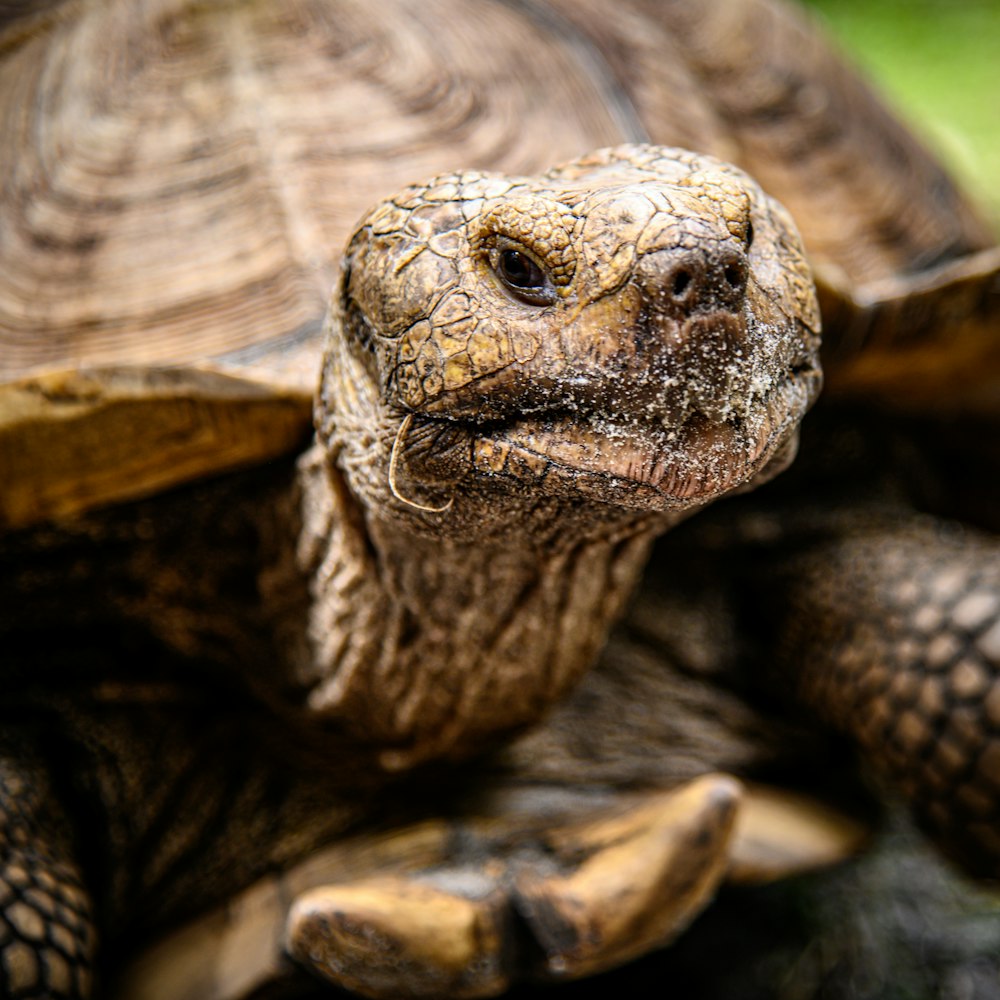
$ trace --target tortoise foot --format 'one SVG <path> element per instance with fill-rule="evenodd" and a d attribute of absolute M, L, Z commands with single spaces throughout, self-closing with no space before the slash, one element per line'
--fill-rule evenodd
<path fill-rule="evenodd" d="M 726 775 L 712 773 L 671 791 L 569 794 L 525 784 L 489 790 L 457 814 L 338 840 L 292 867 L 262 879 L 223 905 L 158 941 L 129 965 L 112 995 L 126 1000 L 241 1000 L 303 989 L 304 973 L 373 998 L 466 998 L 496 996 L 523 979 L 570 979 L 604 971 L 671 942 L 708 902 L 722 879 L 758 883 L 836 861 L 858 850 L 866 834 L 862 824 L 795 793 L 739 783 Z"/>
<path fill-rule="evenodd" d="M 326 885 L 300 894 L 290 910 L 286 934 L 286 950 L 297 962 L 338 985 L 368 997 L 485 997 L 501 994 L 512 980 L 523 978 L 574 978 L 611 968 L 668 942 L 680 932 L 710 899 L 728 867 L 730 842 L 742 793 L 741 785 L 725 775 L 709 775 L 671 792 L 657 792 L 605 810 L 601 815 L 510 838 L 499 853 L 489 835 L 463 857 L 433 871 L 375 876 L 345 885 Z"/>

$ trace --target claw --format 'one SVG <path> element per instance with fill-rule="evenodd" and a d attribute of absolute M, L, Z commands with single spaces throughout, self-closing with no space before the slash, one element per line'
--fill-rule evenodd
<path fill-rule="evenodd" d="M 612 968 L 664 944 L 679 934 L 707 903 L 728 870 L 729 845 L 742 794 L 741 784 L 729 776 L 713 774 L 698 779 L 675 791 L 648 799 L 622 813 L 566 829 L 550 841 L 558 860 L 583 857 L 567 874 L 548 874 L 534 866 L 521 871 L 515 879 L 515 903 L 544 951 L 544 974 L 550 977 L 575 978 Z"/>
<path fill-rule="evenodd" d="M 369 998 L 432 997 L 472 998 L 496 996 L 508 987 L 503 950 L 507 904 L 503 894 L 485 878 L 482 886 L 464 887 L 462 894 L 408 877 L 386 876 L 351 885 L 325 886 L 301 895 L 292 906 L 287 925 L 286 949 L 295 960 L 339 985 Z"/>
<path fill-rule="evenodd" d="M 726 880 L 736 883 L 758 884 L 829 866 L 857 854 L 871 838 L 871 827 L 862 820 L 802 794 L 772 787 L 751 785 L 747 787 L 731 848 L 731 861 Z"/>

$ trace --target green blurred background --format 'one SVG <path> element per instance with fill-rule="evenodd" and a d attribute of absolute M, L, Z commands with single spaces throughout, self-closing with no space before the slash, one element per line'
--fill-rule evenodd
<path fill-rule="evenodd" d="M 1000 0 L 807 0 L 807 4 L 826 22 L 832 34 L 890 100 L 897 112 L 941 154 L 990 213 L 995 226 L 1000 230 Z"/>

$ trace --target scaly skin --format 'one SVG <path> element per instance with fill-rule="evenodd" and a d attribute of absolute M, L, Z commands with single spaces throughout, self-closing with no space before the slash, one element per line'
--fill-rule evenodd
<path fill-rule="evenodd" d="M 53 798 L 47 774 L 24 738 L 0 742 L 0 918 L 0 981 L 4 996 L 57 1000 L 88 995 L 92 979 L 95 942 L 92 923 L 92 906 L 84 887 L 78 865 L 72 857 L 72 836 Z"/>
<path fill-rule="evenodd" d="M 317 407 L 319 448 L 307 462 L 303 563 L 313 576 L 311 706 L 393 747 L 394 766 L 474 748 L 484 736 L 533 721 L 591 664 L 640 572 L 650 538 L 694 509 L 788 463 L 798 422 L 818 388 L 816 302 L 796 235 L 785 213 L 738 169 L 693 154 L 650 147 L 623 147 L 594 154 L 533 180 L 472 173 L 451 175 L 401 193 L 368 213 L 348 247 Z M 535 266 L 538 288 L 512 290 L 502 277 L 505 251 Z M 375 638 L 372 622 L 388 627 Z"/>
<path fill-rule="evenodd" d="M 281 637 L 303 629 L 307 641 L 269 644 L 245 670 L 287 693 L 290 679 L 308 693 L 301 734 L 316 753 L 326 743 L 340 770 L 349 758 L 392 770 L 481 749 L 485 740 L 535 721 L 591 665 L 639 574 L 653 535 L 715 498 L 778 472 L 792 455 L 798 423 L 818 389 L 818 312 L 801 247 L 786 213 L 740 171 L 710 158 L 660 148 L 625 147 L 592 155 L 535 179 L 459 173 L 404 192 L 368 214 L 348 248 L 317 405 L 317 445 L 300 462 L 301 531 L 294 552 L 311 594 L 303 621 L 277 566 L 262 566 Z M 125 857 L 161 830 L 166 864 L 180 850 L 186 872 L 196 874 L 201 856 L 220 892 L 225 891 L 227 840 L 254 845 L 254 817 L 213 817 L 190 845 L 183 816 L 171 827 L 172 798 L 197 817 L 198 771 L 190 768 L 176 797 L 147 774 L 158 758 L 158 729 L 145 734 L 134 717 L 121 733 L 101 734 L 96 751 L 114 789 L 93 773 L 81 780 L 117 819 L 112 856 Z M 157 566 L 157 599 L 138 599 L 127 571 L 118 597 L 163 641 L 192 657 L 210 657 L 222 641 L 252 651 L 263 622 L 244 628 L 183 605 L 193 590 Z M 259 866 L 288 859 L 279 840 L 291 831 L 264 823 Z M 321 794 L 327 837 L 340 821 L 330 779 Z M 161 807 L 133 821 L 129 801 L 145 787 Z M 705 793 L 718 830 L 716 799 L 730 804 L 736 793 L 730 782 Z M 149 697 L 126 677 L 124 693 L 109 691 L 113 702 Z M 230 866 L 249 878 L 256 855 L 252 846 Z M 267 803 L 271 792 L 257 790 L 251 774 L 246 801 Z M 87 994 L 79 980 L 66 996 Z M 710 875 L 723 870 L 713 853 Z M 97 619 L 115 602 L 104 598 Z"/>
<path fill-rule="evenodd" d="M 917 818 L 944 850 L 976 876 L 996 879 L 1000 873 L 1000 549 L 992 537 L 914 514 L 860 519 L 821 544 L 803 546 L 803 552 L 783 565 L 780 575 L 786 608 L 779 632 L 778 654 L 787 676 L 796 679 L 799 697 L 819 710 L 831 726 L 851 733 L 871 761 L 913 805 Z"/>

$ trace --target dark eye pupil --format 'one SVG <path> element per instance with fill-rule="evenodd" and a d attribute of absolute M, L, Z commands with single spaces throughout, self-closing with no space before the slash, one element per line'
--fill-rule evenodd
<path fill-rule="evenodd" d="M 507 249 L 500 255 L 500 267 L 502 278 L 514 287 L 528 289 L 541 288 L 546 281 L 540 268 L 527 255 L 515 250 Z"/>

